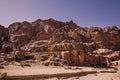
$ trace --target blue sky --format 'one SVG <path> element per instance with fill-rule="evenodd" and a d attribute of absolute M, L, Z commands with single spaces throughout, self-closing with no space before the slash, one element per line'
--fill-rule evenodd
<path fill-rule="evenodd" d="M 37 19 L 43 19 L 54 18 L 54 19 L 66 22 L 67 21 L 72 20 L 80 26 L 83 27 L 97 26 L 102 27 L 114 25 L 120 27 L 120 0 L 0 0 L 0 24 L 5 26 L 8 27 L 11 23 L 16 22 L 29 21 L 29 22 L 33 21 Z"/>

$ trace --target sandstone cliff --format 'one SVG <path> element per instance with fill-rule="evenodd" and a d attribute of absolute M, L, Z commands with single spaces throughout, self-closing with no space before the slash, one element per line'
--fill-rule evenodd
<path fill-rule="evenodd" d="M 102 28 L 98 27 L 94 27 L 84 28 L 80 27 L 72 21 L 66 22 L 61 22 L 53 19 L 43 20 L 38 19 L 37 21 L 31 22 L 23 21 L 25 22 L 16 22 L 12 24 L 7 28 L 0 26 L 0 58 L 1 58 L 7 61 L 17 60 L 17 61 L 29 59 L 37 60 L 43 64 L 46 65 L 72 65 L 76 65 L 95 66 L 110 66 L 111 61 L 115 61 L 120 59 L 120 30 L 118 27 L 114 26 L 109 26 Z"/>

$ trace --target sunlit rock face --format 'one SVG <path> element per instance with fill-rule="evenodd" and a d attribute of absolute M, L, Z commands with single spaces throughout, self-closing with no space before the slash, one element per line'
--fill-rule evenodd
<path fill-rule="evenodd" d="M 2 26 L 0 26 L 0 55 L 4 54 L 7 55 L 11 55 L 12 60 L 18 59 L 19 60 L 25 60 L 27 56 L 28 57 L 33 56 L 29 59 L 37 60 L 43 63 L 43 65 L 60 65 L 58 66 L 67 65 L 76 65 L 95 66 L 110 66 L 110 62 L 115 61 L 120 59 L 120 30 L 118 27 L 114 26 L 108 26 L 103 28 L 97 27 L 89 27 L 84 28 L 79 26 L 75 23 L 73 21 L 63 22 L 55 20 L 51 18 L 47 20 L 43 20 L 39 19 L 35 21 L 31 22 L 23 21 L 25 22 L 17 22 L 10 24 L 8 28 L 6 28 Z M 2 58 L 1 55 L 0 58 Z"/>

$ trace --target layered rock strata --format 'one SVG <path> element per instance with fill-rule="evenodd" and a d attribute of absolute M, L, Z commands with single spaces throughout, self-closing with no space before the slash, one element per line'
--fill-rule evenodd
<path fill-rule="evenodd" d="M 93 27 L 83 28 L 79 26 L 72 21 L 66 22 L 61 22 L 53 19 L 43 20 L 39 19 L 31 23 L 26 21 L 22 22 L 16 22 L 12 24 L 7 28 L 0 26 L 0 59 L 6 61 L 18 61 L 32 59 L 37 61 L 44 65 L 48 65 L 46 66 L 53 65 L 59 66 L 70 65 L 95 66 L 102 66 L 100 67 L 106 66 L 110 66 L 112 62 L 120 59 L 120 30 L 118 27 L 114 26 L 108 26 L 103 28 L 97 27 Z"/>

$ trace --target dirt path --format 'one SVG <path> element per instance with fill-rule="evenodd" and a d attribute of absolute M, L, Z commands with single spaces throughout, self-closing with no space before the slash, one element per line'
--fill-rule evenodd
<path fill-rule="evenodd" d="M 8 78 L 12 78 L 10 79 L 17 78 L 15 79 L 20 78 L 22 78 L 22 80 L 25 78 L 26 78 L 25 80 L 27 80 L 27 79 L 30 80 L 30 79 L 27 78 L 39 78 L 39 79 L 34 79 L 36 80 L 44 80 L 45 77 L 45 80 L 120 80 L 120 78 L 117 77 L 116 73 L 112 73 L 115 71 L 111 69 L 97 69 L 90 67 L 71 67 L 73 68 L 69 67 L 65 68 L 59 67 L 48 67 L 38 66 L 24 67 L 9 65 L 10 66 L 6 66 L 5 69 L 1 69 L 0 72 L 2 73 L 7 72 Z M 33 79 L 31 79 L 33 80 L 35 80 Z M 104 72 L 106 73 L 103 73 Z"/>

